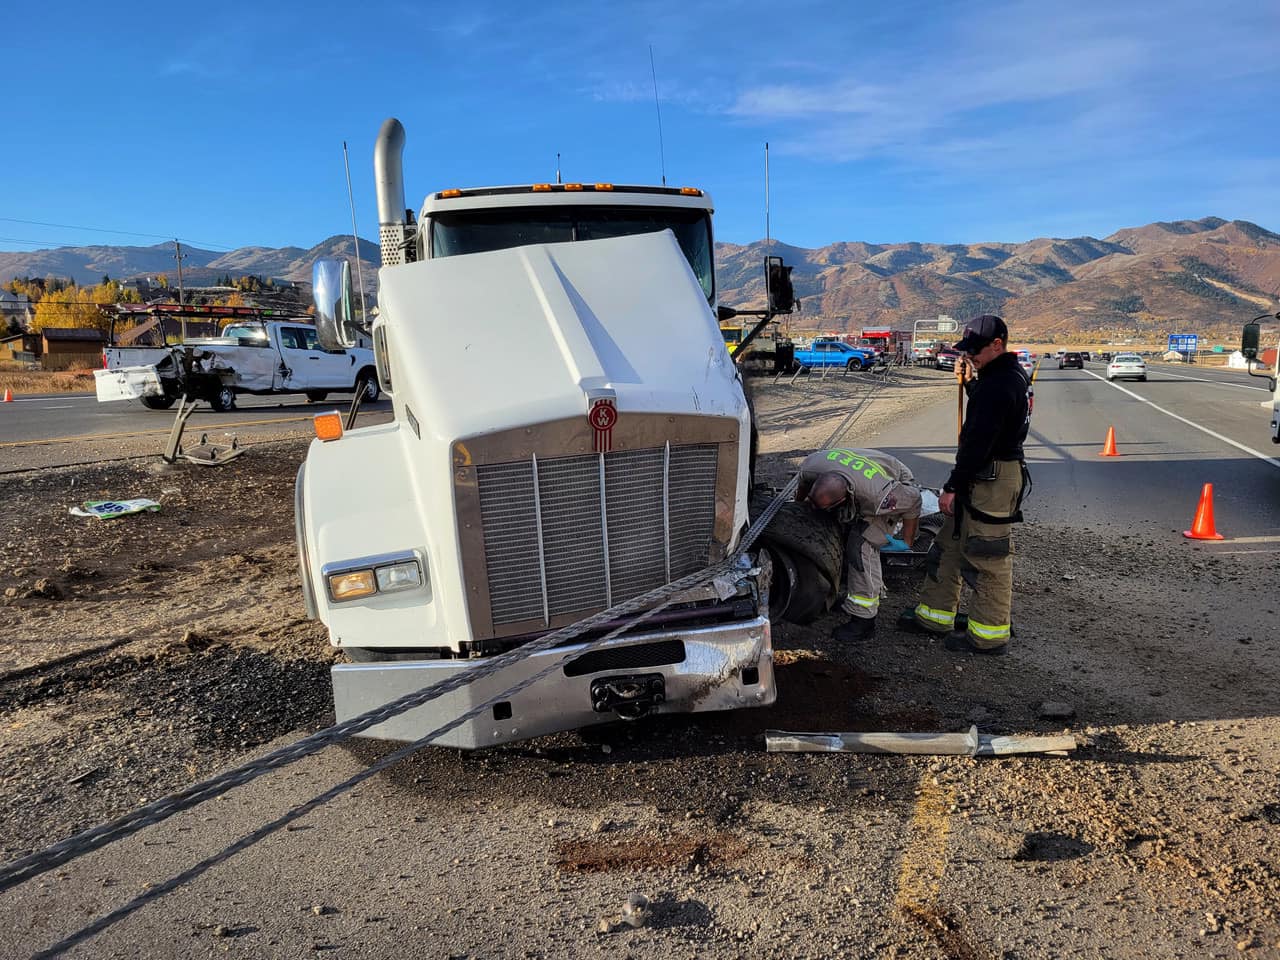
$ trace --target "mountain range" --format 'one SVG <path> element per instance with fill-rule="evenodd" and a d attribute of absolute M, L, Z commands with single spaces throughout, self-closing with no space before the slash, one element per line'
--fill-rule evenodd
<path fill-rule="evenodd" d="M 780 243 L 715 244 L 720 303 L 741 306 L 763 305 L 763 260 L 768 252 L 794 266 L 793 282 L 803 310 L 791 320 L 793 328 L 852 333 L 869 326 L 910 327 L 912 322 L 945 313 L 961 319 L 983 312 L 1001 313 L 1019 338 L 1044 340 L 1075 334 L 1162 337 L 1166 332 L 1195 332 L 1227 340 L 1237 335 L 1240 325 L 1258 314 L 1280 310 L 1280 235 L 1246 221 L 1206 217 L 1122 229 L 1105 238 L 1042 238 L 1020 243 L 949 244 L 840 242 L 812 250 Z M 164 272 L 176 278 L 173 246 L 163 244 L 149 247 L 99 246 L 0 254 L 0 282 L 16 276 L 72 276 L 80 283 L 97 283 L 105 273 L 117 279 Z M 192 286 L 213 282 L 218 276 L 251 274 L 307 283 L 316 257 L 353 255 L 352 238 L 334 236 L 309 249 L 250 247 L 222 253 L 184 246 L 184 280 Z M 361 239 L 360 250 L 366 287 L 372 290 L 378 257 L 377 245 Z"/>

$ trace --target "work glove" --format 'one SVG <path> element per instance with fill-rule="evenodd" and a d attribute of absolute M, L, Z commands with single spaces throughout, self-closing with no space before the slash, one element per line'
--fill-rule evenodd
<path fill-rule="evenodd" d="M 902 540 L 894 536 L 889 536 L 885 545 L 880 548 L 881 552 L 910 552 L 910 546 Z"/>

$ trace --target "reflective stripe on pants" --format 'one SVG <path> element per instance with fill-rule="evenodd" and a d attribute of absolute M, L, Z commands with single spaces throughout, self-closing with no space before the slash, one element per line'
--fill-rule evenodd
<path fill-rule="evenodd" d="M 984 641 L 979 646 L 988 647 L 999 646 L 1009 641 L 1011 634 L 1010 624 L 996 625 L 990 625 L 979 623 L 970 618 L 967 629 L 970 636 L 977 640 Z"/>
<path fill-rule="evenodd" d="M 873 597 L 849 593 L 842 607 L 845 612 L 859 618 L 874 618 L 878 613 L 879 597 Z"/>
<path fill-rule="evenodd" d="M 914 612 L 917 620 L 921 622 L 925 627 L 938 632 L 948 632 L 954 628 L 956 613 L 952 611 L 942 610 L 929 607 L 922 603 L 916 607 Z"/>

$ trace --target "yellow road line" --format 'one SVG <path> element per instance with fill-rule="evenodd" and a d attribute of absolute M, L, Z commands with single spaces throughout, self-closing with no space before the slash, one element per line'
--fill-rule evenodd
<path fill-rule="evenodd" d="M 41 445 L 110 439 L 170 433 L 172 428 L 101 434 L 83 435 L 69 437 L 33 440 L 0 442 L 0 447 L 7 447 Z M 264 420 L 238 421 L 216 424 L 217 430 L 232 427 L 253 426 L 310 421 L 313 417 L 305 416 L 303 417 L 276 418 Z M 209 428 L 202 427 L 203 432 L 209 432 Z"/>
<path fill-rule="evenodd" d="M 917 915 L 931 911 L 936 907 L 947 858 L 947 838 L 950 827 L 947 811 L 954 801 L 954 787 L 940 785 L 931 774 L 926 773 L 921 779 L 920 790 L 910 825 L 910 836 L 900 864 L 895 904 L 900 911 Z"/>

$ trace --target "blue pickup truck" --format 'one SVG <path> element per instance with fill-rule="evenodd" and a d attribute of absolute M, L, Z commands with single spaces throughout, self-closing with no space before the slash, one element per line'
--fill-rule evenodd
<path fill-rule="evenodd" d="M 876 354 L 873 350 L 857 348 L 838 341 L 816 341 L 805 349 L 796 349 L 794 356 L 794 363 L 812 368 L 839 367 L 855 371 L 871 367 L 876 362 Z"/>

